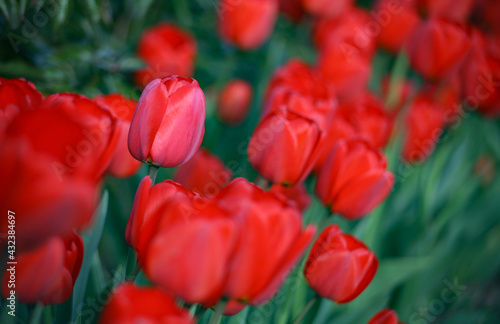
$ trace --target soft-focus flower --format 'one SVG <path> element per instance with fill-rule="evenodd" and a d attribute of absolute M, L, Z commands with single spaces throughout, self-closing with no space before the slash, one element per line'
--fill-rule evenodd
<path fill-rule="evenodd" d="M 187 309 L 183 309 L 177 305 L 174 299 L 163 291 L 157 288 L 143 288 L 131 283 L 126 282 L 114 289 L 100 316 L 99 323 L 106 324 L 130 324 L 145 323 L 178 324 L 193 324 L 194 322 Z"/>
<path fill-rule="evenodd" d="M 369 284 L 375 275 L 378 267 L 378 260 L 373 252 L 368 249 L 363 242 L 348 234 L 344 234 L 337 225 L 328 225 L 323 231 L 315 242 L 305 263 L 304 272 L 305 277 L 309 285 L 321 296 L 332 300 L 338 303 L 346 303 L 356 298 Z"/>
<path fill-rule="evenodd" d="M 28 303 L 32 304 L 40 302 L 46 305 L 63 303 L 72 295 L 74 284 L 78 276 L 83 259 L 84 252 L 83 239 L 72 231 L 64 235 L 53 237 L 41 246 L 32 251 L 17 254 L 16 259 L 17 263 L 12 272 L 7 268 L 3 275 L 2 284 L 2 292 L 4 299 L 11 295 L 10 291 L 14 289 L 17 300 L 23 303 Z M 12 279 L 15 286 L 12 286 Z"/>
<path fill-rule="evenodd" d="M 251 164 L 262 176 L 276 183 L 288 185 L 293 185 L 300 182 L 306 178 L 313 166 L 320 152 L 321 146 L 324 139 L 324 134 L 319 128 L 315 122 L 285 109 L 274 110 L 259 123 L 251 137 L 248 147 L 248 157 Z"/>
<path fill-rule="evenodd" d="M 392 310 L 388 308 L 386 308 L 374 315 L 374 317 L 366 324 L 402 324 L 404 323 L 398 321 L 398 317 L 395 311 Z"/>
<path fill-rule="evenodd" d="M 234 236 L 234 224 L 226 213 L 209 201 L 169 180 L 162 182 L 151 187 L 152 180 L 145 176 L 138 189 L 127 228 L 126 238 L 129 243 L 138 253 L 138 259 L 149 279 L 173 295 L 191 303 L 209 303 L 220 298 L 220 288 L 224 281 L 227 263 L 233 246 Z"/>
<path fill-rule="evenodd" d="M 477 15 L 476 20 L 487 26 L 487 28 L 497 35 L 500 33 L 500 19 L 498 19 L 498 12 L 500 12 L 500 2 L 497 0 L 478 0 L 474 2 L 476 7 L 475 14 Z"/>
<path fill-rule="evenodd" d="M 222 38 L 233 43 L 237 46 L 246 50 L 255 49 L 261 46 L 270 36 L 273 30 L 275 22 L 277 18 L 279 6 L 279 0 L 241 0 L 237 1 L 227 0 L 219 0 L 217 11 L 219 19 L 219 32 Z"/>
<path fill-rule="evenodd" d="M 212 196 L 220 191 L 220 189 L 232 178 L 232 173 L 217 156 L 213 155 L 206 148 L 200 148 L 193 157 L 186 163 L 179 167 L 174 176 L 173 180 L 179 183 L 189 190 L 191 190 L 203 196 L 208 197 Z"/>
<path fill-rule="evenodd" d="M 172 24 L 166 23 L 161 23 L 148 29 L 142 34 L 137 47 L 137 55 L 146 62 L 147 67 L 135 73 L 135 80 L 138 85 L 144 87 L 150 82 L 155 79 L 162 78 L 172 75 L 179 75 L 188 77 L 193 74 L 193 70 L 194 62 L 197 50 L 197 44 L 195 39 L 185 31 Z"/>
<path fill-rule="evenodd" d="M 394 175 L 388 171 L 386 159 L 381 151 L 362 140 L 354 139 L 348 141 L 340 140 L 326 159 L 318 175 L 318 179 L 315 190 L 320 200 L 334 212 L 339 214 L 348 219 L 357 219 L 367 214 L 386 198 L 394 185 Z"/>
<path fill-rule="evenodd" d="M 217 112 L 220 119 L 225 123 L 231 125 L 237 125 L 244 121 L 248 114 L 252 98 L 253 91 L 251 86 L 246 80 L 235 79 L 226 84 L 226 85 L 221 92 L 218 99 L 218 106 Z"/>
<path fill-rule="evenodd" d="M 324 132 L 337 106 L 337 101 L 332 88 L 328 81 L 321 76 L 319 72 L 302 61 L 298 59 L 291 59 L 287 64 L 283 65 L 274 72 L 266 91 L 263 114 L 265 116 L 274 109 L 278 109 L 284 106 L 288 110 L 306 117 L 315 121 Z"/>
<path fill-rule="evenodd" d="M 281 12 L 283 13 L 296 24 L 300 22 L 302 19 L 305 13 L 302 6 L 301 1 L 302 0 L 279 0 L 279 7 Z"/>
<path fill-rule="evenodd" d="M 354 0 L 337 0 L 333 1 L 329 0 L 301 0 L 303 6 L 306 10 L 312 14 L 320 16 L 331 17 L 336 17 L 340 16 L 350 9 L 353 5 Z"/>
<path fill-rule="evenodd" d="M 474 0 L 417 0 L 417 4 L 419 11 L 427 15 L 434 17 L 439 17 L 458 22 L 462 23 L 466 23 L 471 12 L 473 6 L 476 1 Z"/>
<path fill-rule="evenodd" d="M 444 114 L 440 107 L 432 100 L 425 96 L 419 96 L 413 100 L 408 110 L 405 120 L 405 129 L 406 135 L 402 155 L 407 162 L 413 163 L 418 162 L 426 158 L 432 153 L 443 130 L 445 122 Z"/>
<path fill-rule="evenodd" d="M 18 79 L 5 79 L 0 76 L 0 132 L 12 118 L 23 109 L 31 109 L 40 105 L 44 98 L 42 94 L 37 90 L 34 84 L 22 78 Z"/>
<path fill-rule="evenodd" d="M 196 80 L 178 76 L 171 76 L 166 78 L 154 80 L 146 87 L 139 100 L 130 128 L 128 143 L 130 153 L 138 160 L 166 168 L 181 165 L 192 157 L 201 145 L 204 133 L 204 124 L 206 112 L 205 96 Z"/>
<path fill-rule="evenodd" d="M 432 18 L 421 23 L 415 30 L 408 43 L 408 50 L 411 64 L 414 69 L 428 79 L 432 81 L 440 80 L 455 67 L 461 62 L 470 45 L 470 41 L 465 29 L 463 26 L 442 19 Z"/>
<path fill-rule="evenodd" d="M 304 184 L 300 183 L 292 187 L 287 187 L 277 184 L 272 185 L 269 191 L 279 195 L 283 195 L 287 200 L 292 201 L 296 204 L 300 211 L 304 212 L 303 211 L 307 209 L 311 202 L 311 197 L 310 197 Z"/>
<path fill-rule="evenodd" d="M 315 226 L 309 225 L 303 231 L 300 213 L 296 206 L 269 192 L 265 192 L 245 179 L 239 178 L 234 180 L 224 188 L 215 198 L 218 206 L 227 211 L 236 225 L 237 239 L 228 267 L 228 272 L 224 281 L 223 295 L 236 303 L 248 304 L 261 304 L 271 299 L 283 282 L 286 276 L 305 250 L 315 234 Z"/>
<path fill-rule="evenodd" d="M 377 39 L 380 46 L 394 53 L 398 53 L 410 37 L 414 30 L 420 22 L 420 19 L 414 3 L 403 0 L 379 0 L 376 4 L 374 12 L 374 19 L 380 24 L 380 32 L 378 35 Z"/>
<path fill-rule="evenodd" d="M 117 119 L 118 123 L 117 122 L 118 143 L 111 159 L 111 162 L 108 168 L 108 172 L 114 176 L 119 177 L 128 177 L 136 173 L 142 164 L 134 158 L 130 153 L 128 149 L 128 135 L 131 123 L 137 103 L 135 100 L 129 99 L 119 94 L 111 94 L 99 96 L 94 99 L 97 103 L 106 107 L 110 110 Z"/>

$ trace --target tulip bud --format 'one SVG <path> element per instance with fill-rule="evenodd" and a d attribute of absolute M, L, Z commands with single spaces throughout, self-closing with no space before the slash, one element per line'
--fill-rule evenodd
<path fill-rule="evenodd" d="M 156 288 L 143 288 L 131 283 L 125 282 L 114 289 L 102 312 L 98 323 L 105 324 L 117 324 L 148 323 L 181 324 L 193 324 L 194 321 L 187 310 L 178 306 L 173 298 L 163 291 Z"/>
<path fill-rule="evenodd" d="M 383 201 L 390 192 L 394 183 L 394 177 L 392 173 L 386 170 L 387 166 L 386 158 L 381 151 L 362 140 L 353 139 L 348 141 L 340 140 L 329 155 L 318 175 L 318 179 L 315 190 L 320 200 L 334 212 L 339 214 L 348 219 L 357 219 L 367 214 Z"/>
<path fill-rule="evenodd" d="M 403 323 L 398 321 L 398 317 L 395 311 L 392 310 L 388 308 L 386 308 L 381 311 L 374 316 L 367 324 L 405 324 Z"/>
<path fill-rule="evenodd" d="M 73 294 L 73 287 L 79 274 L 83 259 L 84 252 L 83 239 L 72 231 L 62 236 L 57 236 L 52 238 L 35 250 L 16 255 L 17 264 L 15 267 L 15 291 L 17 300 L 23 303 L 36 303 L 40 302 L 45 305 L 60 304 L 66 301 Z M 7 268 L 2 279 L 2 295 L 6 298 L 10 296 L 10 292 L 13 288 L 9 286 L 9 279 L 12 273 Z"/>
<path fill-rule="evenodd" d="M 233 43 L 237 46 L 246 50 L 255 49 L 261 46 L 271 35 L 278 14 L 279 4 L 279 0 L 241 0 L 237 1 L 227 0 L 219 0 L 218 8 L 219 30 L 221 37 Z"/>
<path fill-rule="evenodd" d="M 144 90 L 139 100 L 130 128 L 128 143 L 129 151 L 136 159 L 152 165 L 166 167 L 174 167 L 182 164 L 191 158 L 201 145 L 204 133 L 204 123 L 206 112 L 205 96 L 196 80 L 177 76 L 171 76 L 166 78 L 153 80 Z"/>
<path fill-rule="evenodd" d="M 252 98 L 252 88 L 250 84 L 243 80 L 239 80 L 235 79 L 228 83 L 221 92 L 219 98 L 217 111 L 220 118 L 223 122 L 229 125 L 237 125 L 244 121 L 248 113 Z"/>
<path fill-rule="evenodd" d="M 378 261 L 374 253 L 369 250 L 363 242 L 348 234 L 344 234 L 337 225 L 329 225 L 320 235 L 314 244 L 306 261 L 304 269 L 304 275 L 309 285 L 321 296 L 332 300 L 338 303 L 346 303 L 356 298 L 369 284 L 375 275 L 378 267 Z"/>
<path fill-rule="evenodd" d="M 318 156 L 324 138 L 324 134 L 313 121 L 283 108 L 280 108 L 273 111 L 260 122 L 252 135 L 248 148 L 248 157 L 251 164 L 261 175 L 275 183 L 289 185 L 293 185 L 300 182 L 306 178 L 313 166 Z"/>
<path fill-rule="evenodd" d="M 340 16 L 347 11 L 353 6 L 353 0 L 338 0 L 334 1 L 328 0 L 302 0 L 302 4 L 305 9 L 312 14 L 320 16 L 330 17 L 334 18 Z"/>
<path fill-rule="evenodd" d="M 130 126 L 137 104 L 135 100 L 125 98 L 125 97 L 119 94 L 109 94 L 111 95 L 99 96 L 94 99 L 97 103 L 108 108 L 117 119 L 118 144 L 113 154 L 108 170 L 109 173 L 116 177 L 127 177 L 131 176 L 137 172 L 141 165 L 130 153 L 128 149 L 128 137 Z"/>
<path fill-rule="evenodd" d="M 193 73 L 193 67 L 197 49 L 197 44 L 195 39 L 185 31 L 172 24 L 165 23 L 161 23 L 145 31 L 140 38 L 137 49 L 137 55 L 146 62 L 147 68 L 138 71 L 135 75 L 135 81 L 139 86 L 144 87 L 150 82 L 155 79 L 167 77 L 171 75 L 191 76 Z"/>

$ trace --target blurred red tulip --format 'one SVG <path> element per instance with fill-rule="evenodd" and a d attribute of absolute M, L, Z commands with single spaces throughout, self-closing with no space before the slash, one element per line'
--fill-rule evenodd
<path fill-rule="evenodd" d="M 53 237 L 41 246 L 32 251 L 17 254 L 16 259 L 17 263 L 10 272 L 8 266 L 3 274 L 2 285 L 2 293 L 5 299 L 12 294 L 10 290 L 14 290 L 18 301 L 32 304 L 40 302 L 46 305 L 63 303 L 72 296 L 74 284 L 78 276 L 83 259 L 84 252 L 83 239 L 72 231 L 62 236 L 57 236 Z"/>
<path fill-rule="evenodd" d="M 226 267 L 233 246 L 234 236 L 234 224 L 223 211 L 194 193 L 171 181 L 165 181 L 151 187 L 152 180 L 146 176 L 141 183 L 136 196 L 127 228 L 127 241 L 136 249 L 140 263 L 143 265 L 145 273 L 151 281 L 160 286 L 173 295 L 182 299 L 189 303 L 210 303 L 219 299 L 221 286 L 225 277 Z"/>
<path fill-rule="evenodd" d="M 466 23 L 473 7 L 475 0 L 417 0 L 417 4 L 419 8 L 420 12 L 433 17 L 439 17 L 458 22 L 462 23 Z"/>
<path fill-rule="evenodd" d="M 279 0 L 241 0 L 237 1 L 229 0 L 219 0 L 217 11 L 219 20 L 219 32 L 222 38 L 233 43 L 237 46 L 245 50 L 255 49 L 259 47 L 269 38 L 273 31 L 274 25 L 277 18 L 279 6 Z"/>
<path fill-rule="evenodd" d="M 500 11 L 500 2 L 497 0 L 476 0 L 475 3 L 476 10 L 475 11 L 476 15 L 475 20 L 482 23 L 482 24 L 486 25 L 486 29 L 497 35 L 500 34 L 500 19 L 498 18 L 498 14 Z"/>
<path fill-rule="evenodd" d="M 371 71 L 371 61 L 369 57 L 363 53 L 357 48 L 349 44 L 345 43 L 336 44 L 331 42 L 329 45 L 322 48 L 319 55 L 318 62 L 318 67 L 324 77 L 333 84 L 336 93 L 340 100 L 347 100 L 353 98 L 364 90 L 367 86 Z"/>
<path fill-rule="evenodd" d="M 297 207 L 276 195 L 263 191 L 243 178 L 237 178 L 225 187 L 215 198 L 217 205 L 227 211 L 237 226 L 237 240 L 228 267 L 228 272 L 224 282 L 224 296 L 240 303 L 247 304 L 260 304 L 270 300 L 280 287 L 289 272 L 299 259 L 314 236 L 315 230 L 314 226 L 310 225 L 303 230 L 300 212 Z"/>
<path fill-rule="evenodd" d="M 218 193 L 223 186 L 228 183 L 232 176 L 232 173 L 217 156 L 213 155 L 205 148 L 200 148 L 196 153 L 191 160 L 179 167 L 173 178 L 174 181 L 178 182 L 186 188 L 195 192 L 205 197 L 210 197 Z"/>
<path fill-rule="evenodd" d="M 318 19 L 314 27 L 314 42 L 316 47 L 321 50 L 330 46 L 335 45 L 345 50 L 346 56 L 350 50 L 366 57 L 372 57 L 375 51 L 376 43 L 375 33 L 369 28 L 375 23 L 367 11 L 361 9 L 353 8 L 340 17 L 332 19 L 328 18 Z"/>
<path fill-rule="evenodd" d="M 265 102 L 263 115 L 267 115 L 271 110 L 285 106 L 289 110 L 293 112 L 304 116 L 315 121 L 320 128 L 325 131 L 329 121 L 333 115 L 337 105 L 337 101 L 332 88 L 328 81 L 323 78 L 318 72 L 302 61 L 298 59 L 292 59 L 286 64 L 275 71 L 268 86 L 265 97 Z"/>
<path fill-rule="evenodd" d="M 148 84 L 141 96 L 130 127 L 128 142 L 130 153 L 138 160 L 154 165 L 168 168 L 183 164 L 193 156 L 200 146 L 203 138 L 206 109 L 205 97 L 196 80 L 177 76 L 172 76 L 162 79 L 157 79 Z"/>
<path fill-rule="evenodd" d="M 398 321 L 398 317 L 395 311 L 392 310 L 388 308 L 386 308 L 381 311 L 374 316 L 367 324 L 402 324 L 404 323 Z"/>
<path fill-rule="evenodd" d="M 404 144 L 402 155 L 404 160 L 411 163 L 416 163 L 426 158 L 431 154 L 435 147 L 443 130 L 445 121 L 442 109 L 432 100 L 425 96 L 418 96 L 413 102 L 409 108 L 405 120 L 405 124 L 406 138 Z"/>
<path fill-rule="evenodd" d="M 393 53 L 398 53 L 408 40 L 417 26 L 419 25 L 420 19 L 414 3 L 401 0 L 397 1 L 391 0 L 379 0 L 376 5 L 374 12 L 375 18 L 380 26 L 380 32 L 377 39 L 380 46 Z"/>
<path fill-rule="evenodd" d="M 411 64 L 414 69 L 428 79 L 432 81 L 437 81 L 441 79 L 461 62 L 470 45 L 470 41 L 465 29 L 463 26 L 442 19 L 432 18 L 421 23 L 415 30 L 408 43 L 408 50 Z"/>
<path fill-rule="evenodd" d="M 247 81 L 243 80 L 235 79 L 226 84 L 224 88 L 219 95 L 217 112 L 220 119 L 225 123 L 229 125 L 237 125 L 243 122 L 247 116 L 251 104 L 253 91 L 251 86 Z"/>
<path fill-rule="evenodd" d="M 334 1 L 328 0 L 301 0 L 303 6 L 306 10 L 312 14 L 319 16 L 332 17 L 336 17 L 340 16 L 350 9 L 353 5 L 354 0 L 338 0 Z"/>
<path fill-rule="evenodd" d="M 96 97 L 94 100 L 99 104 L 109 109 L 118 120 L 117 127 L 118 138 L 118 143 L 108 168 L 109 173 L 116 177 L 127 177 L 131 176 L 137 172 L 141 165 L 130 153 L 128 147 L 128 135 L 131 123 L 137 104 L 136 100 L 129 99 L 119 94 L 110 94 Z"/>
<path fill-rule="evenodd" d="M 0 131 L 4 130 L 3 129 L 12 118 L 23 109 L 30 109 L 39 106 L 44 99 L 43 95 L 37 90 L 34 84 L 22 78 L 18 79 L 5 79 L 0 76 Z"/>
<path fill-rule="evenodd" d="M 173 298 L 160 289 L 154 288 L 143 288 L 131 283 L 125 282 L 115 288 L 104 308 L 100 316 L 99 323 L 104 324 L 135 324 L 140 323 L 183 324 L 193 324 L 196 322 L 191 317 L 187 309 L 184 309 L 178 306 Z"/>
<path fill-rule="evenodd" d="M 193 70 L 194 62 L 197 50 L 197 44 L 195 39 L 185 31 L 172 24 L 166 23 L 161 23 L 148 29 L 142 34 L 137 47 L 137 55 L 146 62 L 147 68 L 138 71 L 135 75 L 135 80 L 138 85 L 144 87 L 150 82 L 155 79 L 167 77 L 171 75 L 179 75 L 188 77 L 193 74 Z"/>
<path fill-rule="evenodd" d="M 462 108 L 458 86 L 456 86 L 452 83 L 446 83 L 439 86 L 432 84 L 427 84 L 422 87 L 420 96 L 425 97 L 430 101 L 435 103 L 436 107 L 440 109 L 443 115 L 443 120 L 445 124 L 452 124 L 458 121 L 462 116 Z"/>
<path fill-rule="evenodd" d="M 306 188 L 303 183 L 296 185 L 292 187 L 287 187 L 277 184 L 272 185 L 269 191 L 274 193 L 280 195 L 284 196 L 288 201 L 293 201 L 297 206 L 301 212 L 307 209 L 311 202 L 311 198 L 308 193 Z"/>
<path fill-rule="evenodd" d="M 304 11 L 301 2 L 301 0 L 279 0 L 279 7 L 281 12 L 282 12 L 290 19 L 295 23 L 299 23 L 302 19 L 304 15 Z"/>
<path fill-rule="evenodd" d="M 370 212 L 388 196 L 394 184 L 394 176 L 387 168 L 386 158 L 380 150 L 373 147 L 365 141 L 355 139 L 347 141 L 341 139 L 330 153 L 319 173 L 315 190 L 319 199 L 335 213 L 339 214 L 348 219 L 356 219 L 364 216 Z"/>
<path fill-rule="evenodd" d="M 363 242 L 348 234 L 344 234 L 337 225 L 329 225 L 320 235 L 314 244 L 306 261 L 304 269 L 304 274 L 307 281 L 311 287 L 322 297 L 328 298 L 338 303 L 346 303 L 351 301 L 357 297 L 369 284 L 375 275 L 378 267 L 378 261 L 374 253 L 369 250 Z"/>
<path fill-rule="evenodd" d="M 324 138 L 324 134 L 313 121 L 286 109 L 280 108 L 271 112 L 259 123 L 251 137 L 248 147 L 248 157 L 251 164 L 262 176 L 276 183 L 287 185 L 293 185 L 300 182 L 306 178 L 313 166 L 319 154 Z"/>

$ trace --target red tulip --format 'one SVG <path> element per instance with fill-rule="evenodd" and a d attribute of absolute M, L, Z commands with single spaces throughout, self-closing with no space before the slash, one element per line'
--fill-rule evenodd
<path fill-rule="evenodd" d="M 174 181 L 178 182 L 186 188 L 206 197 L 212 196 L 219 192 L 222 187 L 229 182 L 232 176 L 232 173 L 217 156 L 213 155 L 207 150 L 203 148 L 200 148 L 190 161 L 179 167 L 174 176 Z"/>
<path fill-rule="evenodd" d="M 118 143 L 108 168 L 109 173 L 116 177 L 127 177 L 131 176 L 137 172 L 141 165 L 130 153 L 128 149 L 128 135 L 132 119 L 137 103 L 135 100 L 129 99 L 119 94 L 111 94 L 96 97 L 95 101 L 99 104 L 109 109 L 118 120 L 117 127 L 118 138 Z"/>
<path fill-rule="evenodd" d="M 275 194 L 284 196 L 288 201 L 293 201 L 297 206 L 301 212 L 307 209 L 311 202 L 311 198 L 308 193 L 303 183 L 296 185 L 292 187 L 287 187 L 277 184 L 272 185 L 269 191 L 275 193 Z"/>
<path fill-rule="evenodd" d="M 174 167 L 182 164 L 190 159 L 201 145 L 204 133 L 204 123 L 206 112 L 205 97 L 196 80 L 177 76 L 171 76 L 163 79 L 157 79 L 148 84 L 141 96 L 130 127 L 128 142 L 130 153 L 138 160 L 162 167 Z"/>
<path fill-rule="evenodd" d="M 286 15 L 291 21 L 297 24 L 301 21 L 304 15 L 304 11 L 302 7 L 301 0 L 279 0 L 279 5 L 280 11 Z"/>
<path fill-rule="evenodd" d="M 431 154 L 435 147 L 443 130 L 445 121 L 443 112 L 440 107 L 435 102 L 424 96 L 415 98 L 409 109 L 406 116 L 405 123 L 406 137 L 403 149 L 402 156 L 407 162 L 414 163 L 423 160 Z"/>
<path fill-rule="evenodd" d="M 74 232 L 70 232 L 62 236 L 57 236 L 52 238 L 35 250 L 23 253 L 17 253 L 16 258 L 17 263 L 14 267 L 15 270 L 9 272 L 9 266 L 7 267 L 2 280 L 2 293 L 5 299 L 12 295 L 12 290 L 14 290 L 18 301 L 25 303 L 36 303 L 40 302 L 46 305 L 64 303 L 72 294 L 74 284 L 78 276 L 83 259 L 84 249 L 82 238 Z"/>
<path fill-rule="evenodd" d="M 462 26 L 440 19 L 432 18 L 427 21 L 421 23 L 414 32 L 408 44 L 408 48 L 411 64 L 414 69 L 425 77 L 433 81 L 440 80 L 461 62 L 470 45 L 470 41 L 465 30 Z"/>
<path fill-rule="evenodd" d="M 165 181 L 151 187 L 152 180 L 145 176 L 137 192 L 127 230 L 127 241 L 136 249 L 140 263 L 143 265 L 145 273 L 151 281 L 163 288 L 174 296 L 181 298 L 189 303 L 210 303 L 219 299 L 221 286 L 225 278 L 226 266 L 232 250 L 234 238 L 234 225 L 225 212 L 208 201 L 170 181 Z"/>
<path fill-rule="evenodd" d="M 279 108 L 284 106 L 291 111 L 304 116 L 315 121 L 322 130 L 325 130 L 337 106 L 337 102 L 330 84 L 318 72 L 302 61 L 297 59 L 292 59 L 285 65 L 275 71 L 268 86 L 265 98 L 265 105 L 263 115 L 266 115 L 275 108 Z"/>
<path fill-rule="evenodd" d="M 34 84 L 22 78 L 18 79 L 5 79 L 0 76 L 0 132 L 4 128 L 11 119 L 20 111 L 24 109 L 31 109 L 40 105 L 44 98 L 42 94 L 37 90 Z"/>
<path fill-rule="evenodd" d="M 479 0 L 474 2 L 476 8 L 475 12 L 477 16 L 475 20 L 481 22 L 482 26 L 484 24 L 490 30 L 494 33 L 498 35 L 500 32 L 500 21 L 498 18 L 498 12 L 500 12 L 500 2 L 496 0 Z"/>
<path fill-rule="evenodd" d="M 248 157 L 251 164 L 261 175 L 275 183 L 293 185 L 300 182 L 306 178 L 313 166 L 318 156 L 324 138 L 324 134 L 313 121 L 283 108 L 271 111 L 271 113 L 260 122 L 252 135 L 248 147 Z"/>
<path fill-rule="evenodd" d="M 340 16 L 350 9 L 353 5 L 354 0 L 339 0 L 335 1 L 327 0 L 301 0 L 304 8 L 309 12 L 315 15 L 329 17 L 336 17 Z"/>
<path fill-rule="evenodd" d="M 276 195 L 263 191 L 243 178 L 239 178 L 234 180 L 221 191 L 215 198 L 218 206 L 227 211 L 236 225 L 237 239 L 228 267 L 228 271 L 224 281 L 224 296 L 238 303 L 260 304 L 271 299 L 283 282 L 287 274 L 296 263 L 314 236 L 315 228 L 311 224 L 302 231 L 301 216 L 297 207 Z M 239 307 L 232 307 L 233 311 Z"/>
<path fill-rule="evenodd" d="M 349 44 L 345 43 L 335 44 L 337 43 L 331 43 L 320 50 L 318 61 L 318 67 L 324 77 L 332 83 L 340 100 L 344 100 L 351 99 L 363 91 L 367 86 L 371 71 L 371 59 L 365 54 L 361 52 L 356 48 Z"/>
<path fill-rule="evenodd" d="M 355 139 L 350 141 L 340 140 L 329 155 L 319 173 L 315 191 L 321 201 L 335 213 L 339 213 L 347 219 L 357 219 L 367 214 L 386 198 L 394 185 L 394 175 L 388 171 L 386 159 L 382 152 L 364 141 Z"/>
<path fill-rule="evenodd" d="M 338 225 L 329 225 L 320 235 L 314 244 L 308 257 L 305 264 L 304 273 L 306 279 L 310 286 L 321 296 L 332 300 L 338 303 L 346 303 L 356 298 L 369 284 L 375 275 L 378 267 L 378 261 L 375 255 L 360 241 L 348 234 L 343 234 Z"/>
<path fill-rule="evenodd" d="M 247 81 L 236 79 L 229 82 L 220 93 L 218 104 L 218 110 L 217 110 L 219 118 L 225 123 L 231 125 L 237 125 L 244 121 L 248 113 L 252 98 L 252 87 Z"/>
<path fill-rule="evenodd" d="M 135 75 L 135 80 L 138 85 L 144 87 L 150 82 L 155 79 L 167 77 L 171 75 L 191 76 L 193 73 L 193 67 L 197 49 L 197 44 L 195 39 L 185 31 L 172 24 L 166 23 L 161 23 L 147 30 L 142 34 L 138 44 L 137 55 L 146 62 L 147 68 L 138 71 Z"/>
<path fill-rule="evenodd" d="M 378 43 L 384 48 L 393 53 L 398 53 L 405 44 L 421 21 L 414 3 L 401 0 L 402 1 L 386 0 L 379 0 L 374 11 L 375 18 L 380 26 L 380 33 L 378 33 Z"/>
<path fill-rule="evenodd" d="M 271 36 L 278 13 L 279 5 L 279 0 L 241 0 L 237 1 L 227 0 L 219 0 L 217 11 L 219 20 L 219 33 L 222 38 L 233 43 L 237 46 L 245 50 L 255 49 L 261 46 Z"/>
<path fill-rule="evenodd" d="M 374 316 L 367 324 L 402 324 L 404 323 L 398 321 L 398 317 L 395 311 L 392 310 L 388 308 L 386 308 L 381 311 Z"/>
<path fill-rule="evenodd" d="M 143 288 L 131 283 L 126 282 L 115 288 L 104 308 L 100 316 L 99 323 L 106 324 L 134 324 L 138 323 L 185 324 L 193 324 L 195 323 L 187 310 L 178 306 L 173 298 L 158 288 Z"/>
<path fill-rule="evenodd" d="M 430 16 L 435 17 L 439 17 L 463 23 L 466 23 L 471 12 L 473 6 L 476 1 L 472 0 L 417 0 L 417 4 L 421 12 Z"/>

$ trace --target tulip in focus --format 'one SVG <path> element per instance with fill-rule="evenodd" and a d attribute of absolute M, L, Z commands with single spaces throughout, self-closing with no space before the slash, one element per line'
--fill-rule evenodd
<path fill-rule="evenodd" d="M 262 176 L 276 183 L 287 185 L 293 185 L 300 182 L 305 179 L 311 170 L 319 154 L 324 138 L 324 134 L 314 121 L 282 108 L 273 111 L 259 123 L 251 137 L 248 147 L 248 157 L 251 164 Z"/>
<path fill-rule="evenodd" d="M 219 20 L 219 33 L 222 38 L 245 50 L 250 50 L 259 48 L 269 38 L 273 31 L 274 25 L 277 18 L 279 7 L 279 0 L 241 0 L 237 1 L 227 0 L 219 0 L 217 8 L 217 12 Z"/>
<path fill-rule="evenodd" d="M 12 275 L 14 276 L 16 297 L 19 302 L 32 304 L 37 303 L 41 303 L 45 305 L 60 304 L 70 298 L 73 292 L 73 287 L 79 274 L 83 259 L 84 252 L 83 239 L 72 231 L 64 235 L 53 237 L 35 250 L 16 255 L 16 262 L 14 273 L 10 272 L 7 267 L 2 279 L 2 294 L 5 299 L 10 295 L 11 287 L 9 287 L 9 281 Z"/>
<path fill-rule="evenodd" d="M 104 324 L 125 324 L 148 323 L 175 324 L 194 324 L 194 320 L 191 317 L 187 309 L 184 309 L 178 306 L 173 298 L 163 291 L 157 288 L 145 288 L 137 286 L 135 284 L 126 282 L 115 288 L 104 308 L 99 319 L 99 323 Z"/>
<path fill-rule="evenodd" d="M 340 140 L 326 159 L 319 173 L 315 191 L 321 201 L 330 208 L 333 213 L 337 213 L 348 219 L 356 219 L 364 216 L 370 212 L 386 198 L 392 189 L 394 182 L 394 176 L 387 168 L 387 161 L 382 152 L 365 141 L 357 139 L 347 141 Z"/>
<path fill-rule="evenodd" d="M 99 96 L 93 100 L 99 104 L 108 108 L 117 119 L 118 123 L 117 122 L 118 143 L 108 168 L 109 173 L 116 177 L 127 177 L 131 176 L 137 172 L 141 165 L 130 153 L 128 149 L 128 135 L 131 123 L 137 104 L 136 100 L 129 99 L 119 94 L 111 94 L 107 95 Z"/>
<path fill-rule="evenodd" d="M 178 76 L 171 76 L 166 78 L 153 80 L 145 89 L 140 98 L 133 118 L 130 127 L 128 142 L 129 151 L 136 159 L 155 166 L 161 166 L 166 168 L 179 166 L 190 159 L 200 147 L 204 133 L 204 124 L 206 112 L 205 96 L 196 80 Z"/>
<path fill-rule="evenodd" d="M 373 252 L 368 249 L 365 244 L 349 234 L 344 234 L 337 225 L 329 225 L 322 232 L 314 244 L 306 261 L 304 269 L 304 275 L 310 287 L 318 293 L 321 297 L 328 298 L 338 303 L 346 303 L 351 301 L 364 291 L 374 277 L 378 267 L 378 260 Z"/>
<path fill-rule="evenodd" d="M 219 95 L 217 111 L 219 117 L 225 124 L 232 125 L 237 125 L 243 122 L 247 116 L 251 104 L 253 91 L 251 86 L 247 81 L 236 79 L 229 82 L 224 88 Z"/>
<path fill-rule="evenodd" d="M 163 78 L 173 75 L 191 76 L 193 74 L 194 62 L 197 50 L 197 44 L 195 39 L 185 31 L 172 24 L 166 23 L 161 23 L 147 30 L 142 34 L 137 47 L 137 55 L 146 62 L 147 67 L 135 73 L 135 80 L 138 85 L 144 87 L 154 79 Z"/>
<path fill-rule="evenodd" d="M 403 323 L 398 321 L 398 317 L 395 311 L 392 310 L 388 308 L 386 308 L 381 311 L 374 316 L 367 324 L 405 324 Z"/>
<path fill-rule="evenodd" d="M 193 158 L 178 168 L 173 178 L 173 180 L 183 185 L 186 189 L 191 190 L 205 197 L 210 197 L 218 193 L 223 186 L 228 183 L 232 176 L 232 173 L 217 156 L 213 155 L 205 148 L 200 148 L 193 157 Z"/>

